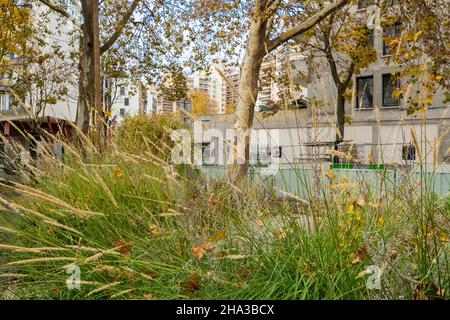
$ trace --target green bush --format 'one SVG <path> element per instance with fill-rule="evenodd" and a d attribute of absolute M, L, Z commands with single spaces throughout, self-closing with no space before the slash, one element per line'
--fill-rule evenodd
<path fill-rule="evenodd" d="M 122 126 L 119 127 L 116 136 L 116 143 L 120 151 L 135 154 L 141 154 L 150 153 L 165 160 L 170 156 L 173 143 L 171 139 L 171 134 L 172 130 L 180 129 L 184 127 L 183 123 L 180 119 L 173 116 L 159 115 L 154 115 L 150 116 L 144 115 L 140 115 L 126 118 Z"/>

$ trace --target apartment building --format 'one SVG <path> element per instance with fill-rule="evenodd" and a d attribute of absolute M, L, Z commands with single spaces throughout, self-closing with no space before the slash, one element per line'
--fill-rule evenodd
<path fill-rule="evenodd" d="M 365 163 L 403 163 L 407 161 L 418 161 L 419 152 L 416 148 L 413 136 L 415 135 L 420 145 L 424 162 L 429 163 L 450 163 L 450 156 L 448 150 L 450 146 L 450 133 L 446 131 L 450 126 L 450 114 L 449 105 L 444 102 L 445 98 L 442 92 L 438 91 L 434 96 L 431 106 L 423 113 L 418 112 L 408 116 L 406 99 L 394 93 L 407 84 L 408 79 L 395 77 L 401 67 L 390 61 L 390 48 L 387 44 L 386 38 L 399 38 L 401 34 L 401 18 L 397 23 L 389 27 L 373 29 L 368 45 L 373 47 L 376 51 L 376 60 L 368 67 L 353 77 L 353 98 L 346 102 L 345 109 L 351 119 L 351 123 L 345 126 L 345 138 L 347 146 L 351 144 L 358 161 Z M 308 89 L 308 97 L 323 102 L 324 107 L 315 122 L 326 131 L 321 140 L 326 143 L 334 140 L 336 130 L 327 123 L 336 119 L 336 99 L 337 91 L 330 72 L 321 72 L 317 74 L 312 73 Z M 372 1 L 360 1 L 358 5 L 354 7 L 352 13 L 356 16 L 366 17 Z M 412 87 L 408 94 L 411 98 L 419 95 L 421 89 L 417 87 Z"/>
<path fill-rule="evenodd" d="M 306 57 L 301 54 L 296 46 L 291 45 L 278 48 L 275 52 L 266 57 L 261 67 L 260 79 L 258 97 L 256 104 L 256 110 L 264 110 L 273 107 L 274 104 L 282 104 L 285 106 L 290 105 L 295 101 L 306 98 L 307 94 L 307 83 L 301 80 L 307 72 L 307 66 Z"/>
<path fill-rule="evenodd" d="M 75 27 L 70 23 L 61 24 L 58 15 L 54 13 L 46 14 L 47 8 L 35 1 L 23 1 L 12 1 L 10 5 L 18 8 L 27 10 L 31 17 L 31 22 L 38 23 L 47 29 L 48 33 L 44 35 L 45 46 L 40 48 L 44 53 L 47 49 L 50 53 L 52 45 L 59 45 L 63 54 L 67 60 L 73 47 L 78 45 L 71 35 Z M 11 64 L 16 67 L 8 73 L 0 74 L 0 114 L 3 119 L 16 119 L 29 117 L 29 114 L 35 112 L 35 100 L 31 96 L 21 103 L 15 100 L 11 90 L 14 84 L 14 75 L 17 76 L 23 66 L 24 57 L 20 57 L 10 53 L 9 57 Z M 78 87 L 72 85 L 76 78 L 67 79 L 67 87 L 68 91 L 66 95 L 53 104 L 48 104 L 45 109 L 36 116 L 66 119 L 71 121 L 75 120 Z M 24 109 L 25 104 L 29 110 Z"/>
<path fill-rule="evenodd" d="M 226 104 L 223 99 L 224 97 L 222 91 L 224 87 L 224 80 L 220 72 L 224 69 L 221 65 L 212 65 L 208 72 L 204 71 L 199 71 L 187 77 L 187 85 L 189 90 L 202 92 L 208 95 L 211 101 L 216 107 L 217 113 L 224 113 L 225 111 Z"/>
<path fill-rule="evenodd" d="M 238 70 L 226 70 L 223 72 L 226 79 L 222 83 L 222 97 L 223 107 L 224 113 L 231 106 L 237 106 L 238 100 L 237 90 L 238 90 L 240 71 Z"/>
<path fill-rule="evenodd" d="M 29 62 L 26 55 L 8 53 L 6 57 L 2 56 L 2 64 L 7 67 L 3 69 L 4 73 L 0 74 L 0 168 L 9 173 L 13 173 L 20 166 L 32 159 L 39 158 L 39 149 L 53 150 L 58 157 L 64 154 L 64 147 L 58 143 L 51 143 L 36 132 L 43 131 L 56 135 L 70 137 L 72 130 L 70 123 L 76 119 L 78 89 L 75 75 L 70 68 L 70 54 L 73 48 L 79 48 L 78 42 L 71 36 L 75 26 L 70 23 L 61 23 L 60 17 L 52 12 L 48 13 L 47 8 L 36 1 L 9 1 L 3 4 L 11 7 L 2 7 L 2 12 L 4 19 L 8 19 L 8 13 L 18 9 L 23 13 L 22 17 L 29 16 L 26 26 L 32 25 L 39 26 L 40 30 L 45 30 L 39 41 L 31 38 L 27 40 L 31 45 L 35 44 L 43 55 L 49 53 L 51 58 L 38 64 Z M 26 71 L 41 79 L 40 83 L 25 81 L 22 75 Z M 55 100 L 44 98 L 54 95 L 55 91 L 64 87 L 66 91 Z M 60 49 L 59 53 L 54 55 L 54 49 L 57 45 Z M 19 82 L 21 93 L 19 97 Z"/>
<path fill-rule="evenodd" d="M 103 102 L 105 106 L 110 106 L 111 114 L 111 124 L 114 123 L 120 125 L 126 117 L 133 116 L 140 114 L 145 114 L 149 115 L 157 111 L 158 107 L 157 92 L 154 86 L 145 86 L 141 84 L 132 84 L 124 79 L 116 79 L 104 78 L 103 83 L 104 91 Z"/>

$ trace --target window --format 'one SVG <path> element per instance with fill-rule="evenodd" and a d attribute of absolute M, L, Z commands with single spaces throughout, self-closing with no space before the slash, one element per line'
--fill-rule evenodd
<path fill-rule="evenodd" d="M 383 88 L 383 107 L 399 106 L 400 102 L 400 97 L 395 95 L 396 90 L 398 94 L 398 92 L 400 88 L 400 81 L 397 76 L 389 74 L 385 74 L 382 76 Z"/>
<path fill-rule="evenodd" d="M 384 27 L 384 32 L 383 51 L 383 55 L 390 55 L 390 47 L 386 41 L 387 38 L 400 38 L 401 34 L 401 24 L 402 23 L 398 22 L 393 25 L 388 27 Z"/>
<path fill-rule="evenodd" d="M 125 106 L 129 106 L 129 98 L 125 98 L 124 100 L 124 104 Z"/>
<path fill-rule="evenodd" d="M 411 161 L 417 160 L 416 159 L 416 150 L 414 145 L 410 143 L 410 144 L 403 145 L 402 150 L 402 160 Z"/>
<path fill-rule="evenodd" d="M 280 146 L 276 147 L 275 146 L 272 150 L 271 154 L 273 158 L 282 158 L 282 147 Z"/>
<path fill-rule="evenodd" d="M 0 93 L 0 111 L 6 111 L 10 110 L 14 100 L 13 96 L 9 94 L 5 93 Z"/>
<path fill-rule="evenodd" d="M 374 1 L 372 0 L 359 0 L 358 3 L 358 9 L 364 9 L 368 7 L 374 3 Z"/>
<path fill-rule="evenodd" d="M 367 77 L 361 77 L 357 78 L 356 85 L 357 96 L 356 107 L 359 108 L 373 108 L 373 76 L 369 76 Z"/>
<path fill-rule="evenodd" d="M 120 94 L 121 96 L 125 96 L 125 92 L 126 90 L 125 86 L 121 86 L 120 89 Z"/>
<path fill-rule="evenodd" d="M 125 109 L 124 108 L 120 108 L 119 113 L 121 114 L 119 115 L 123 117 L 124 115 L 125 117 Z"/>

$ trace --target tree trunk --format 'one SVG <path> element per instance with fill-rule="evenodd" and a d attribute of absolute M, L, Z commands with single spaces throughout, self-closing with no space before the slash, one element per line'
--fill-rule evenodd
<path fill-rule="evenodd" d="M 148 101 L 147 92 L 145 84 L 140 81 L 139 82 L 139 113 L 140 115 L 147 114 L 147 105 Z"/>
<path fill-rule="evenodd" d="M 266 47 L 267 21 L 263 21 L 261 18 L 257 18 L 252 23 L 250 27 L 246 50 L 240 74 L 238 91 L 237 118 L 235 123 L 236 135 L 234 145 L 236 149 L 235 154 L 237 162 L 237 166 L 235 174 L 238 180 L 247 176 L 249 165 L 250 137 L 250 129 L 252 129 L 255 105 L 258 93 L 258 83 L 262 61 L 266 53 Z"/>
<path fill-rule="evenodd" d="M 88 96 L 89 62 L 89 57 L 90 57 L 87 46 L 83 44 L 88 41 L 83 27 L 83 35 L 80 40 L 80 49 L 79 68 L 80 72 L 79 79 L 79 86 L 78 107 L 76 120 L 76 124 L 85 135 L 88 135 L 89 128 L 90 122 L 90 104 Z"/>
<path fill-rule="evenodd" d="M 344 141 L 345 119 L 345 99 L 344 94 L 345 90 L 342 88 L 338 88 L 337 99 L 337 127 L 338 131 L 336 133 L 336 145 Z"/>
<path fill-rule="evenodd" d="M 100 62 L 99 26 L 98 15 L 98 1 L 82 0 L 82 10 L 84 21 L 82 28 L 81 50 L 79 66 L 80 70 L 79 89 L 79 96 L 77 118 L 77 125 L 85 135 L 89 135 L 89 129 L 91 121 L 95 127 L 92 138 L 94 143 L 101 152 L 104 146 L 104 140 L 103 113 L 101 91 Z"/>

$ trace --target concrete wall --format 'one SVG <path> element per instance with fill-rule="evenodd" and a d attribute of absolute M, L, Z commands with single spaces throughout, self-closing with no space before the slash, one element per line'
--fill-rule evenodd
<path fill-rule="evenodd" d="M 377 110 L 373 110 L 365 114 L 359 114 L 352 124 L 346 126 L 345 131 L 346 140 L 355 144 L 354 148 L 358 148 L 358 158 L 364 164 L 369 164 L 369 155 L 372 154 L 372 164 L 404 164 L 402 150 L 404 145 L 414 144 L 411 131 L 415 132 L 424 162 L 430 165 L 434 163 L 441 164 L 445 163 L 450 164 L 450 159 L 445 159 L 445 153 L 449 147 L 443 149 L 442 145 L 450 141 L 450 134 L 441 136 L 449 126 L 449 117 L 447 108 L 429 110 L 426 116 L 426 121 L 417 117 L 409 118 L 404 118 L 406 111 L 395 110 L 393 114 L 381 113 L 376 117 Z M 311 107 L 307 109 L 280 111 L 269 117 L 267 113 L 256 113 L 254 123 L 254 130 L 258 132 L 262 131 L 274 137 L 282 148 L 282 155 L 281 163 L 292 163 L 304 161 L 313 157 L 314 152 L 322 154 L 327 150 L 332 149 L 331 145 L 335 138 L 335 128 L 333 123 L 329 121 L 330 114 L 322 114 L 316 124 L 312 124 Z M 233 129 L 234 115 L 210 115 L 201 117 L 207 128 L 220 130 L 225 138 L 227 129 Z M 314 142 L 330 143 L 319 151 L 309 145 Z M 253 136 L 250 141 L 254 149 L 259 142 Z M 435 142 L 441 140 L 441 147 Z M 416 164 L 420 155 L 416 154 Z M 432 148 L 437 148 L 437 152 Z"/>

